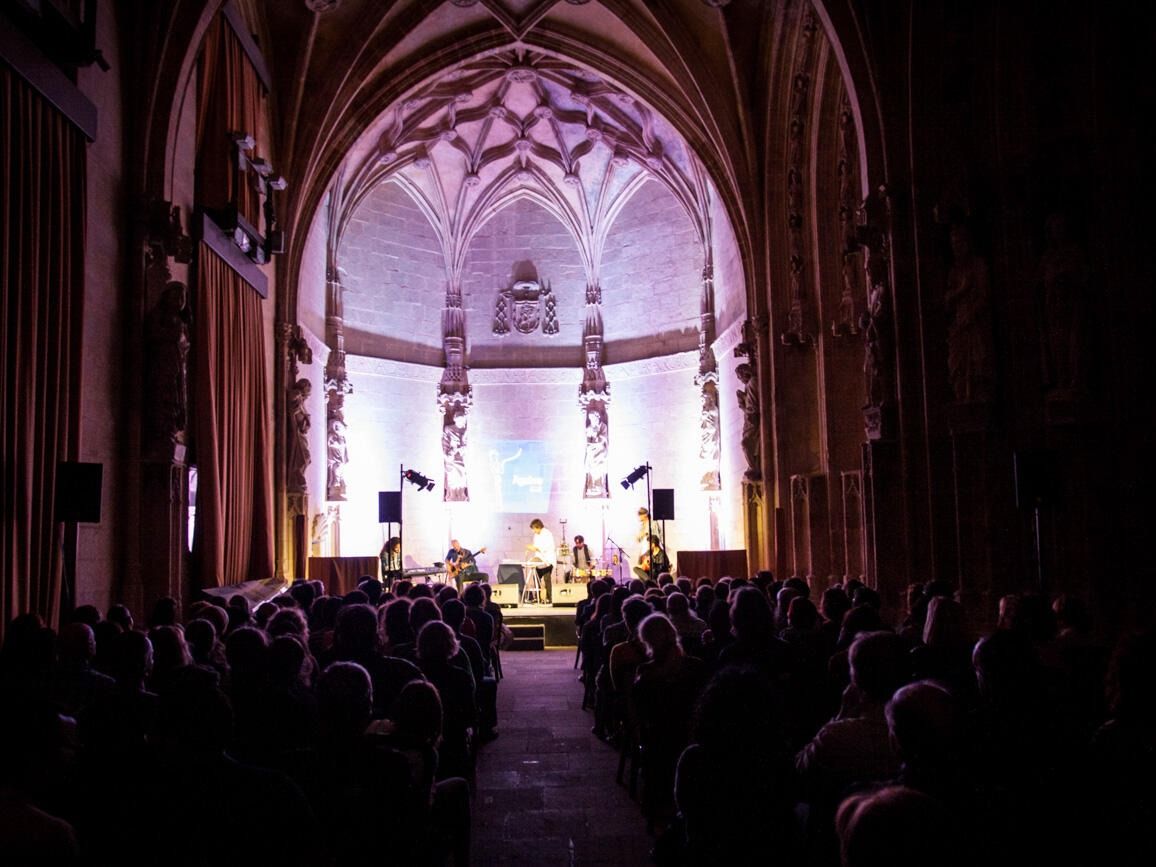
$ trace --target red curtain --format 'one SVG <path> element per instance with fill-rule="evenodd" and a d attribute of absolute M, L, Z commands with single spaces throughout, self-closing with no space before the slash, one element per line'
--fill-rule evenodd
<path fill-rule="evenodd" d="M 200 207 L 219 209 L 236 200 L 239 213 L 255 227 L 260 228 L 260 196 L 252 183 L 254 176 L 237 171 L 237 152 L 230 137 L 232 133 L 247 133 L 258 142 L 249 157 L 256 157 L 266 151 L 262 140 L 265 92 L 264 87 L 235 33 L 222 14 L 218 15 L 206 34 L 199 65 L 196 176 L 196 199 Z"/>
<path fill-rule="evenodd" d="M 260 296 L 205 244 L 200 245 L 194 326 L 194 445 L 198 479 L 194 558 L 201 587 L 214 587 L 273 576 L 272 454 L 270 444 L 270 411 L 267 398 L 266 361 Z"/>
<path fill-rule="evenodd" d="M 32 610 L 55 623 L 61 602 L 62 528 L 54 520 L 54 489 L 58 463 L 77 457 L 83 295 L 86 162 L 84 136 L 7 65 L 0 63 L 0 456 L 0 562 L 3 576 L 0 628 L 14 615 Z"/>

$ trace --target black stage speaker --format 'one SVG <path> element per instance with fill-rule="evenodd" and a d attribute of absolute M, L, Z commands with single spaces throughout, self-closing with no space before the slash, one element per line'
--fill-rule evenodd
<path fill-rule="evenodd" d="M 653 507 L 652 520 L 675 520 L 674 501 L 674 489 L 654 489 L 652 494 L 653 498 Z"/>
<path fill-rule="evenodd" d="M 62 462 L 58 465 L 55 487 L 55 521 L 65 523 L 100 523 L 101 518 L 102 464 L 96 463 Z"/>
<path fill-rule="evenodd" d="M 1049 451 L 1042 449 L 1030 449 L 1014 452 L 1015 491 L 1017 508 L 1028 509 L 1055 501 L 1058 494 L 1057 466 L 1054 457 Z"/>
<path fill-rule="evenodd" d="M 501 584 L 491 584 L 491 601 L 502 607 L 516 606 L 519 602 L 520 596 L 520 586 L 516 583 L 503 583 Z"/>
<path fill-rule="evenodd" d="M 401 491 L 383 491 L 378 494 L 379 516 L 379 523 L 401 523 L 402 519 L 401 496 Z"/>
<path fill-rule="evenodd" d="M 521 584 L 524 580 L 524 571 L 522 565 L 515 563 L 500 563 L 497 572 L 497 577 L 499 584 L 514 583 Z"/>

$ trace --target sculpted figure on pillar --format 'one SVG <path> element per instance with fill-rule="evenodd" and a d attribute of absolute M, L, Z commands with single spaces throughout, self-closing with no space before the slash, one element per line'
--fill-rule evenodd
<path fill-rule="evenodd" d="M 757 481 L 761 479 L 760 444 L 761 415 L 757 381 L 753 365 L 746 363 L 741 363 L 736 369 L 736 374 L 743 386 L 737 393 L 739 407 L 743 415 L 743 427 L 741 437 L 741 444 L 748 466 L 744 476 L 747 480 Z"/>
<path fill-rule="evenodd" d="M 865 406 L 875 408 L 881 407 L 885 397 L 883 378 L 883 354 L 880 325 L 885 315 L 886 298 L 883 283 L 871 283 L 868 293 L 867 307 L 860 320 L 860 328 L 864 335 L 865 346 L 864 367 L 866 402 Z"/>
<path fill-rule="evenodd" d="M 1046 223 L 1046 248 L 1040 260 L 1040 282 L 1043 319 L 1043 380 L 1046 388 L 1056 393 L 1071 392 L 1084 387 L 1085 321 L 1087 313 L 1089 270 L 1085 252 L 1076 239 L 1067 215 L 1061 212 L 1049 214 Z"/>
<path fill-rule="evenodd" d="M 348 461 L 348 450 L 346 436 L 346 426 L 342 418 L 334 417 L 329 420 L 327 436 L 327 481 L 328 499 L 333 500 L 344 499 L 346 488 L 344 469 Z"/>
<path fill-rule="evenodd" d="M 444 413 L 442 440 L 443 461 L 445 474 L 444 493 L 444 500 L 448 502 L 464 502 L 469 500 L 468 484 L 465 455 L 465 450 L 467 439 L 467 409 L 464 404 L 456 401 L 447 403 Z"/>
<path fill-rule="evenodd" d="M 970 228 L 961 223 L 952 226 L 950 238 L 953 262 L 948 274 L 944 303 L 948 317 L 948 369 L 955 398 L 958 403 L 982 403 L 991 399 L 994 370 L 990 286 L 988 263 L 975 252 Z"/>
<path fill-rule="evenodd" d="M 190 345 L 186 287 L 180 282 L 170 281 L 166 285 L 156 306 L 146 318 L 145 335 L 147 365 L 145 373 L 147 436 L 151 446 L 167 449 L 174 443 L 184 444 L 188 420 L 187 415 L 188 397 L 187 359 Z"/>
<path fill-rule="evenodd" d="M 289 430 L 287 440 L 287 490 L 291 493 L 306 493 L 307 487 L 305 471 L 311 461 L 308 439 L 311 422 L 307 409 L 307 401 L 311 393 L 311 382 L 307 379 L 301 378 L 289 390 L 287 412 L 289 423 Z"/>
<path fill-rule="evenodd" d="M 721 483 L 718 466 L 720 455 L 720 416 L 717 386 L 712 380 L 703 384 L 701 394 L 700 435 L 700 449 L 699 456 L 706 468 L 699 485 L 703 490 L 716 491 L 720 489 Z"/>
<path fill-rule="evenodd" d="M 590 401 L 586 407 L 585 485 L 584 494 L 585 498 L 604 498 L 609 496 L 607 467 L 608 449 L 608 429 L 606 407 L 601 401 Z"/>

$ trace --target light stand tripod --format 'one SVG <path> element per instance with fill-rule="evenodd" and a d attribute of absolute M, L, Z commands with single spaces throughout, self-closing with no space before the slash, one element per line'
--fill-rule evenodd
<path fill-rule="evenodd" d="M 646 572 L 648 576 L 653 577 L 650 560 L 652 555 L 653 535 L 653 530 L 651 514 L 652 510 L 651 500 L 652 496 L 650 475 L 652 468 L 648 462 L 635 468 L 621 483 L 624 489 L 632 488 L 635 483 L 645 476 L 647 487 L 646 512 L 647 524 L 644 555 L 647 565 Z"/>
<path fill-rule="evenodd" d="M 404 490 L 403 482 L 408 481 L 420 490 L 432 491 L 435 486 L 434 482 L 422 474 L 414 470 L 405 470 L 403 463 L 399 468 L 399 492 Z M 402 504 L 404 497 L 399 493 L 398 504 L 399 542 L 399 567 L 404 565 L 404 544 L 403 537 Z M 401 570 L 404 575 L 404 569 Z"/>

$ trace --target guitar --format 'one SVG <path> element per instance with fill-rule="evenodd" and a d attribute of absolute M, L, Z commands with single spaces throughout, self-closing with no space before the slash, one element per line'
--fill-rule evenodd
<path fill-rule="evenodd" d="M 468 549 L 464 549 L 461 555 L 454 561 L 447 561 L 446 566 L 447 575 L 451 578 L 455 578 L 459 575 L 467 576 L 477 571 L 476 566 L 476 557 L 481 554 L 486 552 L 487 548 L 483 546 L 475 552 L 469 552 Z"/>

